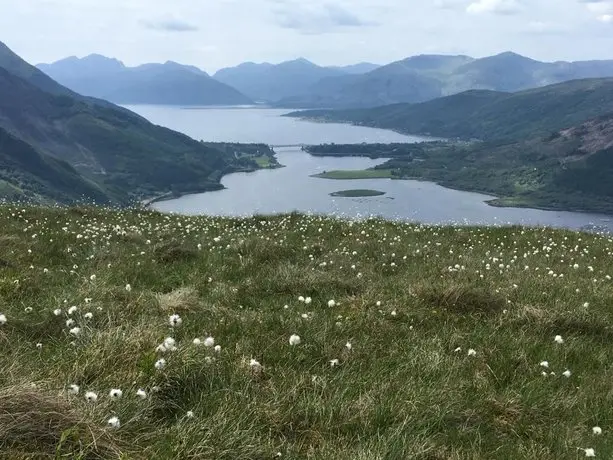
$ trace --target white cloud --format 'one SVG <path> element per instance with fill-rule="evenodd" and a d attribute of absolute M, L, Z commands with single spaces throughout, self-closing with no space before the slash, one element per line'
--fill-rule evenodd
<path fill-rule="evenodd" d="M 613 2 L 609 1 L 595 1 L 597 2 L 591 1 L 593 2 L 585 2 L 588 10 L 593 13 L 600 14 L 604 14 L 608 12 L 613 11 Z"/>
<path fill-rule="evenodd" d="M 597 17 L 597 20 L 604 23 L 613 23 L 613 15 L 609 14 L 604 14 Z"/>
<path fill-rule="evenodd" d="M 475 14 L 489 13 L 506 15 L 518 13 L 521 8 L 521 6 L 518 0 L 476 0 L 469 4 L 466 10 L 468 13 Z"/>

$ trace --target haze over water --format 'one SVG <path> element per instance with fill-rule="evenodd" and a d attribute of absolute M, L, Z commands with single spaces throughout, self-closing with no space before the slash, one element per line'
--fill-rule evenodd
<path fill-rule="evenodd" d="M 277 158 L 284 168 L 226 175 L 222 180 L 225 190 L 184 196 L 180 198 L 156 203 L 152 207 L 163 212 L 236 216 L 290 212 L 294 211 L 329 214 L 355 218 L 376 215 L 391 219 L 409 220 L 433 224 L 448 223 L 497 225 L 504 224 L 542 225 L 577 229 L 595 226 L 613 229 L 612 219 L 602 215 L 530 209 L 492 207 L 485 202 L 493 197 L 480 194 L 453 190 L 429 182 L 379 179 L 342 181 L 313 178 L 313 174 L 335 169 L 362 169 L 371 167 L 385 160 L 351 157 L 314 157 L 303 152 L 298 148 L 277 148 Z M 342 124 L 323 124 L 282 117 L 287 110 L 259 108 L 218 108 L 184 109 L 179 107 L 129 106 L 129 108 L 155 123 L 184 133 L 198 140 L 255 143 L 279 145 L 333 143 L 418 142 L 426 138 L 407 136 L 390 131 Z M 362 198 L 330 197 L 330 193 L 348 189 L 373 189 L 387 192 L 385 196 Z"/>

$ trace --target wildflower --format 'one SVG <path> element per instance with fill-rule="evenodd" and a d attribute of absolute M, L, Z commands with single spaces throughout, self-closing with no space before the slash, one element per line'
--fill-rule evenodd
<path fill-rule="evenodd" d="M 180 316 L 178 314 L 174 314 L 169 317 L 169 322 L 171 327 L 177 327 L 181 325 L 182 324 L 182 320 Z"/>
<path fill-rule="evenodd" d="M 220 353 L 222 348 L 221 347 L 220 345 L 216 345 L 214 348 L 214 350 L 215 352 Z"/>
<path fill-rule="evenodd" d="M 204 346 L 210 348 L 214 346 L 215 342 L 213 337 L 207 337 L 204 341 Z"/>
<path fill-rule="evenodd" d="M 68 310 L 68 314 L 70 315 L 74 314 L 77 310 L 77 307 L 75 306 L 71 306 Z"/>
<path fill-rule="evenodd" d="M 188 418 L 193 418 L 194 416 L 194 415 L 193 411 L 189 410 L 191 411 L 187 411 L 186 416 Z"/>
<path fill-rule="evenodd" d="M 299 296 L 298 299 L 299 302 L 304 302 L 305 300 L 306 299 L 302 296 Z"/>
<path fill-rule="evenodd" d="M 114 400 L 120 399 L 121 398 L 123 393 L 122 390 L 118 389 L 112 389 L 109 393 L 110 398 Z"/>
<path fill-rule="evenodd" d="M 90 391 L 85 393 L 85 398 L 87 402 L 93 403 L 97 401 L 98 395 L 95 393 Z"/>
<path fill-rule="evenodd" d="M 297 335 L 293 334 L 295 335 L 291 335 L 289 339 L 289 344 L 293 346 L 298 345 L 301 343 L 301 338 Z"/>
<path fill-rule="evenodd" d="M 262 368 L 261 364 L 256 360 L 252 358 L 249 364 L 252 369 L 257 372 L 259 372 Z"/>
<path fill-rule="evenodd" d="M 145 399 L 147 398 L 147 394 L 143 389 L 139 389 L 138 391 L 137 389 L 136 396 L 139 397 L 141 399 Z"/>
<path fill-rule="evenodd" d="M 164 339 L 163 345 L 168 349 L 172 351 L 172 349 L 174 349 L 176 345 L 176 343 L 175 339 L 171 337 L 168 337 Z"/>
<path fill-rule="evenodd" d="M 75 395 L 79 393 L 80 389 L 80 387 L 79 386 L 75 384 L 71 384 L 68 389 L 68 392 L 71 394 Z"/>
<path fill-rule="evenodd" d="M 548 368 L 549 366 L 549 365 L 548 361 L 542 361 L 540 364 L 541 367 Z"/>
<path fill-rule="evenodd" d="M 31 313 L 33 309 L 31 308 L 33 307 L 26 307 L 24 310 L 25 313 Z"/>
<path fill-rule="evenodd" d="M 132 288 L 130 284 L 126 284 L 125 289 L 127 292 L 131 292 Z"/>
<path fill-rule="evenodd" d="M 595 450 L 592 448 L 585 448 L 587 449 L 583 449 L 585 453 L 585 457 L 595 457 Z"/>
<path fill-rule="evenodd" d="M 4 314 L 0 314 L 0 325 L 2 325 L 6 324 L 7 320 L 6 316 Z"/>
<path fill-rule="evenodd" d="M 571 375 L 571 371 L 569 370 L 567 370 L 565 371 L 561 374 L 567 378 L 569 378 Z"/>
<path fill-rule="evenodd" d="M 391 316 L 395 316 L 393 317 L 397 316 L 397 314 L 396 310 L 394 310 L 391 312 Z"/>
<path fill-rule="evenodd" d="M 559 344 L 565 343 L 564 342 L 564 341 L 561 335 L 556 335 L 554 339 L 555 342 Z"/>
<path fill-rule="evenodd" d="M 381 305 L 381 301 L 377 301 L 376 304 L 377 307 L 380 307 Z"/>
<path fill-rule="evenodd" d="M 67 320 L 65 324 L 66 324 L 67 327 L 71 327 L 75 324 L 75 320 L 71 318 Z"/>
<path fill-rule="evenodd" d="M 335 366 L 339 365 L 339 360 L 337 359 L 333 359 L 329 361 L 331 362 L 330 363 L 331 367 L 335 367 Z"/>
<path fill-rule="evenodd" d="M 352 344 L 349 342 L 348 341 L 345 345 L 346 349 L 349 351 L 353 350 L 352 349 Z"/>
<path fill-rule="evenodd" d="M 597 435 L 601 435 L 602 434 L 602 430 L 601 427 L 597 426 L 594 426 L 592 429 L 593 434 Z"/>
<path fill-rule="evenodd" d="M 42 343 L 37 343 L 36 346 L 36 348 L 40 350 L 40 348 L 41 350 L 43 346 Z"/>
<path fill-rule="evenodd" d="M 90 276 L 90 280 L 93 281 L 97 280 L 96 279 L 96 275 L 94 274 Z"/>
<path fill-rule="evenodd" d="M 91 312 L 87 312 L 84 316 L 85 319 L 89 319 L 88 320 L 93 318 L 93 314 Z"/>
<path fill-rule="evenodd" d="M 163 369 L 166 365 L 166 360 L 162 358 L 161 358 L 155 362 L 155 365 L 154 365 L 157 370 L 159 370 Z"/>
<path fill-rule="evenodd" d="M 476 356 L 476 354 L 477 354 L 475 350 L 471 348 L 471 349 L 468 350 L 468 356 Z"/>
<path fill-rule="evenodd" d="M 79 336 L 81 332 L 81 328 L 77 327 L 75 327 L 71 329 L 70 328 L 69 333 L 75 336 Z"/>
<path fill-rule="evenodd" d="M 585 302 L 583 305 L 584 308 L 588 308 L 590 304 L 588 303 L 590 302 Z"/>
<path fill-rule="evenodd" d="M 203 343 L 202 342 L 199 338 L 195 338 L 194 340 L 193 338 L 193 344 L 197 346 L 199 346 Z"/>
<path fill-rule="evenodd" d="M 304 299 L 304 303 L 308 305 L 309 304 L 312 302 L 312 298 L 311 297 L 307 297 Z"/>
<path fill-rule="evenodd" d="M 328 303 L 328 307 L 332 308 L 332 306 L 333 308 L 336 304 L 334 300 L 329 300 Z"/>
<path fill-rule="evenodd" d="M 111 428 L 116 429 L 120 428 L 120 421 L 118 417 L 112 417 L 107 421 L 107 425 Z"/>
<path fill-rule="evenodd" d="M 156 352 L 160 353 L 164 353 L 168 350 L 164 344 L 161 344 L 156 347 Z"/>
<path fill-rule="evenodd" d="M 53 312 L 54 315 L 56 316 L 60 316 L 62 314 L 62 310 L 60 309 L 55 309 Z"/>
<path fill-rule="evenodd" d="M 460 347 L 458 347 L 454 349 L 454 352 L 457 353 L 462 351 L 462 348 Z"/>

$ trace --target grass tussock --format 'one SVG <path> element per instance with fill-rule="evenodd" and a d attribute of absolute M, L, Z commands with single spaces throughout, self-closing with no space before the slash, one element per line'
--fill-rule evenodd
<path fill-rule="evenodd" d="M 75 409 L 68 400 L 56 393 L 30 386 L 7 386 L 0 389 L 0 450 L 10 455 L 37 458 L 70 458 L 97 459 L 120 458 L 123 453 L 128 453 L 127 445 L 117 439 L 96 420 L 92 420 Z"/>
<path fill-rule="evenodd" d="M 613 240 L 610 236 L 545 229 L 425 226 L 372 220 L 356 222 L 295 214 L 247 219 L 171 216 L 139 210 L 118 211 L 93 208 L 56 209 L 0 205 L 1 256 L 14 264 L 0 271 L 0 457 L 15 459 L 37 458 L 208 459 L 472 459 L 577 459 L 594 450 L 597 458 L 613 458 L 613 328 Z"/>

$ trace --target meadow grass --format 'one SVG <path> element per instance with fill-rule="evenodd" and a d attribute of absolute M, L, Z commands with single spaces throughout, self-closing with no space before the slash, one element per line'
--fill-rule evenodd
<path fill-rule="evenodd" d="M 117 211 L 94 208 L 46 208 L 5 205 L 0 207 L 0 400 L 0 454 L 3 458 L 246 459 L 577 459 L 595 452 L 597 458 L 613 458 L 613 310 L 612 306 L 613 240 L 609 237 L 553 229 L 442 227 L 369 220 L 357 222 L 296 214 L 245 219 L 173 216 L 140 210 Z M 119 399 L 109 396 L 112 389 L 123 391 Z"/>

